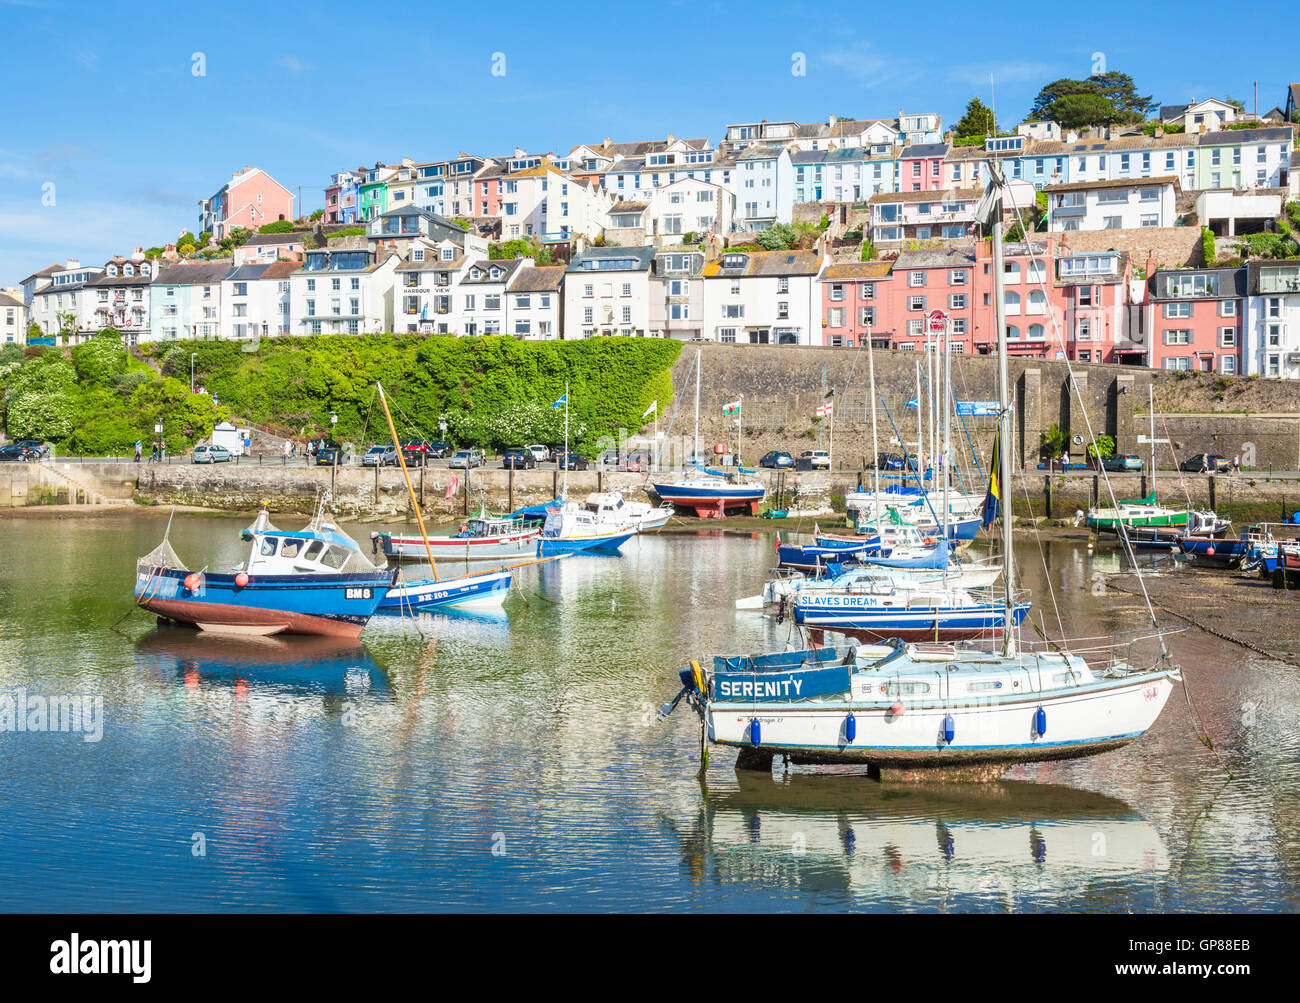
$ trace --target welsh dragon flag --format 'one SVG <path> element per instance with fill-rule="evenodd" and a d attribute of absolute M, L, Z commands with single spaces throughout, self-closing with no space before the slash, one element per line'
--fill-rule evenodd
<path fill-rule="evenodd" d="M 741 407 L 741 400 L 737 400 L 723 405 L 723 416 L 734 416 L 739 414 Z"/>

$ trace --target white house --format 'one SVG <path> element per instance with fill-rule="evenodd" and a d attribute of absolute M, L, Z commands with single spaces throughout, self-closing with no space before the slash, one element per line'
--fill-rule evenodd
<path fill-rule="evenodd" d="M 1242 360 L 1244 374 L 1275 378 L 1300 379 L 1300 263 L 1293 261 L 1250 261 L 1248 265 L 1247 291 L 1242 337 Z"/>
<path fill-rule="evenodd" d="M 821 344 L 821 292 L 818 280 L 825 262 L 820 251 L 790 251 L 744 252 L 724 251 L 720 256 L 704 266 L 704 317 L 702 337 L 710 340 L 758 344 Z"/>
<path fill-rule="evenodd" d="M 506 294 L 506 319 L 505 332 L 525 340 L 553 340 L 562 336 L 563 283 L 565 270 L 564 265 L 536 266 L 526 257 L 515 272 Z"/>
<path fill-rule="evenodd" d="M 104 272 L 103 266 L 84 266 L 76 259 L 68 259 L 65 264 L 50 266 L 22 281 L 25 296 L 29 296 L 28 323 L 36 322 L 47 336 L 52 336 L 67 328 L 78 332 L 82 327 L 85 310 L 83 301 L 94 294 L 88 290 L 88 284 Z M 70 322 L 64 325 L 65 318 Z"/>
<path fill-rule="evenodd" d="M 460 303 L 458 332 L 467 335 L 499 335 L 507 332 L 506 321 L 506 289 L 518 269 L 532 266 L 532 259 L 514 259 L 480 260 L 471 263 L 461 279 L 457 293 Z"/>
<path fill-rule="evenodd" d="M 471 261 L 460 245 L 450 238 L 435 242 L 420 238 L 410 244 L 404 258 L 395 268 L 394 291 L 395 330 L 428 333 L 457 333 L 463 330 L 458 290 Z"/>
<path fill-rule="evenodd" d="M 221 337 L 244 340 L 306 332 L 295 331 L 291 319 L 291 277 L 301 266 L 298 262 L 285 261 L 268 264 L 244 265 L 231 270 L 222 280 L 221 291 L 222 316 Z"/>
<path fill-rule="evenodd" d="M 736 154 L 729 184 L 722 182 L 733 192 L 736 202 L 736 216 L 732 229 L 750 231 L 766 229 L 777 223 L 790 223 L 792 219 L 794 195 L 794 174 L 790 153 L 784 145 L 754 145 Z"/>
<path fill-rule="evenodd" d="M 351 334 L 374 333 L 393 330 L 395 277 L 399 257 L 385 250 L 341 246 L 305 251 L 303 266 L 290 275 L 291 329 L 295 334 Z M 347 238 L 358 242 L 363 238 Z"/>
<path fill-rule="evenodd" d="M 652 336 L 689 340 L 702 337 L 706 318 L 703 271 L 706 255 L 698 249 L 687 250 L 679 248 L 658 251 L 655 256 L 650 285 L 650 324 Z"/>
<path fill-rule="evenodd" d="M 727 233 L 732 229 L 736 200 L 732 193 L 718 184 L 687 177 L 668 184 L 654 191 L 649 198 L 643 224 L 647 231 L 646 238 L 653 239 L 662 246 L 681 243 L 684 234 Z"/>
<path fill-rule="evenodd" d="M 116 256 L 104 266 L 103 273 L 90 281 L 82 298 L 82 331 L 88 333 L 111 328 L 122 331 L 128 344 L 136 344 L 141 338 L 148 339 L 150 323 L 150 291 L 162 263 L 145 258 L 142 248 L 136 248 L 130 258 Z"/>
<path fill-rule="evenodd" d="M 649 332 L 650 273 L 654 255 L 654 247 L 593 247 L 576 254 L 565 271 L 564 290 L 564 338 L 572 339 L 602 335 L 644 336 Z"/>
<path fill-rule="evenodd" d="M 0 344 L 26 344 L 26 308 L 23 301 L 21 289 L 14 289 L 0 292 Z"/>
<path fill-rule="evenodd" d="M 1227 124 L 1236 121 L 1240 114 L 1235 106 L 1223 101 L 1211 98 L 1186 104 L 1161 106 L 1159 113 L 1161 123 L 1165 125 L 1175 124 L 1183 126 L 1186 132 L 1190 134 L 1220 131 Z"/>
<path fill-rule="evenodd" d="M 1176 225 L 1176 198 L 1181 186 L 1176 175 L 1137 180 L 1123 179 L 1106 181 L 1074 182 L 1049 186 L 1044 189 L 1048 196 L 1048 229 L 1053 232 L 1066 231 L 1168 227 Z"/>

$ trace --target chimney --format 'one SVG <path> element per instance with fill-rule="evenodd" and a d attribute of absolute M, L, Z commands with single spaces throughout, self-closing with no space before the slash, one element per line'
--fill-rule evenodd
<path fill-rule="evenodd" d="M 828 128 L 833 129 L 836 125 L 838 120 L 836 116 L 832 115 L 828 117 Z"/>
<path fill-rule="evenodd" d="M 603 146 L 607 147 L 611 145 L 611 139 L 608 137 L 604 137 L 603 142 Z"/>
<path fill-rule="evenodd" d="M 666 140 L 667 145 L 670 145 L 676 141 L 676 137 L 671 133 L 667 135 Z"/>
<path fill-rule="evenodd" d="M 65 267 L 71 269 L 80 268 L 80 263 L 78 259 L 68 259 Z"/>

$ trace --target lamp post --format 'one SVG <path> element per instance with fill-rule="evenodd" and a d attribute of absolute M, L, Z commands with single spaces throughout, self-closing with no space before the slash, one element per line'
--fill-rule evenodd
<path fill-rule="evenodd" d="M 192 351 L 191 356 L 191 393 L 193 394 L 195 390 L 194 370 L 195 360 L 197 353 Z"/>

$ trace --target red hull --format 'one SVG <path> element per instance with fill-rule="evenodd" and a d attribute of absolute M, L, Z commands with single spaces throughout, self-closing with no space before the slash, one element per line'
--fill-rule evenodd
<path fill-rule="evenodd" d="M 177 622 L 196 626 L 201 623 L 237 626 L 256 626 L 269 627 L 284 624 L 287 633 L 354 639 L 358 639 L 365 625 L 294 612 L 273 611 L 194 601 L 182 601 L 158 598 L 143 600 L 142 607 L 156 614 Z"/>

